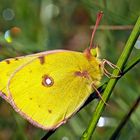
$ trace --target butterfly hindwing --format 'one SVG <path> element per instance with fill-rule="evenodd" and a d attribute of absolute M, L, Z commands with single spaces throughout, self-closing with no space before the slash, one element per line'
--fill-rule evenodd
<path fill-rule="evenodd" d="M 10 77 L 9 82 L 7 86 L 7 92 L 10 96 L 11 103 L 16 110 L 17 111 L 35 125 L 45 129 L 53 129 L 57 127 L 61 124 L 65 122 L 68 118 L 78 110 L 88 97 L 92 91 L 90 84 L 91 81 L 86 78 L 75 75 L 75 72 L 80 71 L 86 68 L 90 67 L 89 63 L 83 54 L 79 52 L 69 52 L 65 52 L 51 53 L 52 54 L 38 56 L 34 59 L 26 64 L 19 67 L 14 71 Z"/>

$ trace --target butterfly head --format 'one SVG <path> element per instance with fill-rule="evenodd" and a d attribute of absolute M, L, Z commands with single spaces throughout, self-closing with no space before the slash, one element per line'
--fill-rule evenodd
<path fill-rule="evenodd" d="M 93 56 L 99 58 L 100 56 L 100 50 L 98 45 L 96 46 L 95 47 L 90 49 L 90 53 L 92 57 Z"/>
<path fill-rule="evenodd" d="M 100 50 L 98 45 L 92 48 L 89 48 L 85 49 L 84 53 L 87 58 L 90 59 L 93 57 L 99 58 L 100 56 Z"/>

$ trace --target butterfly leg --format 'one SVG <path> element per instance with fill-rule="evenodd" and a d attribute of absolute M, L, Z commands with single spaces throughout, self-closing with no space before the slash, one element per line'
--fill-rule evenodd
<path fill-rule="evenodd" d="M 101 94 L 96 87 L 93 81 L 91 84 L 91 85 L 96 92 L 100 99 L 103 101 L 105 105 L 108 105 L 104 100 L 101 95 Z"/>
<path fill-rule="evenodd" d="M 114 75 L 107 71 L 106 67 L 105 69 L 105 64 L 108 64 L 111 68 L 116 69 L 117 69 L 121 72 L 119 73 L 122 73 L 119 67 L 109 61 L 105 59 L 103 59 L 101 64 L 103 71 L 104 74 L 109 78 L 117 78 L 121 77 L 121 74 L 117 76 Z"/>

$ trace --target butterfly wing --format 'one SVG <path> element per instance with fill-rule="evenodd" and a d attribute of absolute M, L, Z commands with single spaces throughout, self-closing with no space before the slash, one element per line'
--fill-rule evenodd
<path fill-rule="evenodd" d="M 28 64 L 29 63 L 31 63 L 31 61 L 37 58 L 41 55 L 49 54 L 51 53 L 60 52 L 64 50 L 57 50 L 55 51 L 51 51 L 43 52 L 31 55 L 30 55 L 19 57 L 7 59 L 0 62 L 0 96 L 5 99 L 8 100 L 8 95 L 6 87 L 10 76 L 13 72 L 14 74 L 14 71 L 20 67 L 22 67 Z"/>
<path fill-rule="evenodd" d="M 23 57 L 7 59 L 3 61 L 0 62 L 0 96 L 5 99 L 8 100 L 8 93 L 6 87 L 10 76 L 15 70 L 16 69 L 22 65 L 24 65 L 30 61 L 31 61 L 35 58 L 37 57 L 31 56 L 28 57 Z"/>
<path fill-rule="evenodd" d="M 78 110 L 83 104 L 93 90 L 90 85 L 92 81 L 87 78 L 75 75 L 75 72 L 80 71 L 84 69 L 87 69 L 91 66 L 83 54 L 78 52 L 67 52 L 63 51 L 63 52 L 52 53 L 45 55 L 40 56 L 34 59 L 30 60 L 26 63 L 16 68 L 13 73 L 12 72 L 9 79 L 8 79 L 6 95 L 10 95 L 10 102 L 16 111 L 18 112 L 25 118 L 35 125 L 44 129 L 53 129 L 64 123 L 71 115 L 78 111 Z"/>

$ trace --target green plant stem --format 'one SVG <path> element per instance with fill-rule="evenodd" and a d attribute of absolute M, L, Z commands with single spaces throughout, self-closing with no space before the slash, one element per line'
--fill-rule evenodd
<path fill-rule="evenodd" d="M 117 65 L 116 63 L 117 67 L 119 67 L 122 71 L 124 67 L 124 66 L 126 63 L 129 57 L 135 43 L 140 33 L 140 17 L 139 17 L 128 40 L 120 57 L 118 60 Z M 83 134 L 81 139 L 84 140 L 90 140 L 95 129 L 99 119 L 104 109 L 105 105 L 103 101 L 101 99 L 97 106 L 95 110 L 89 125 L 85 132 Z M 110 96 L 112 91 L 118 80 L 118 78 L 114 78 L 116 79 L 110 79 L 107 85 L 105 90 L 104 91 L 103 96 L 102 96 L 105 102 L 107 102 Z M 116 69 L 113 71 L 113 75 L 118 76 L 120 72 L 118 72 L 120 71 Z"/>

